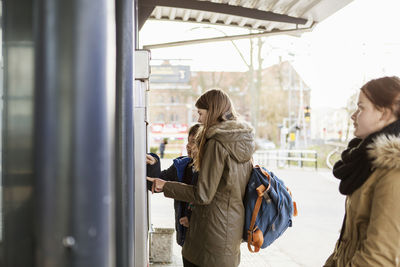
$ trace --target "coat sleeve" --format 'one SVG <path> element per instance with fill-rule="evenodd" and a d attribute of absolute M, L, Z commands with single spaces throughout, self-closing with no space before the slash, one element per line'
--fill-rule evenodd
<path fill-rule="evenodd" d="M 176 167 L 175 167 L 173 163 L 168 169 L 161 171 L 159 178 L 168 181 L 176 181 L 178 180 Z"/>
<path fill-rule="evenodd" d="M 161 169 L 160 160 L 158 156 L 157 155 L 153 153 L 149 153 L 149 155 L 153 156 L 156 160 L 155 164 L 151 165 L 152 164 L 146 164 L 146 175 L 149 177 L 159 177 L 161 173 Z M 152 187 L 152 183 L 148 181 L 146 181 L 147 189 L 151 191 Z"/>
<path fill-rule="evenodd" d="M 156 160 L 155 164 L 151 165 L 150 164 L 146 164 L 146 170 L 147 176 L 152 177 L 159 177 L 161 172 L 161 168 L 160 161 L 159 157 L 155 154 L 153 153 L 149 153 L 149 155 L 154 157 Z"/>
<path fill-rule="evenodd" d="M 370 220 L 367 230 L 367 237 L 363 243 L 354 255 L 351 261 L 345 267 L 364 266 L 398 266 L 400 258 L 400 177 L 400 170 L 392 170 L 387 175 L 382 177 L 377 183 L 373 195 Z"/>
<path fill-rule="evenodd" d="M 158 176 L 149 176 L 149 173 L 146 174 L 150 177 L 157 178 L 159 178 L 168 181 L 176 181 L 177 179 L 177 172 L 175 166 L 172 164 L 168 169 L 164 170 L 159 173 L 158 174 Z M 148 181 L 147 182 L 147 190 L 151 191 L 152 189 L 152 182 Z M 157 173 L 153 173 L 153 175 L 156 174 L 157 174 Z"/>
<path fill-rule="evenodd" d="M 205 205 L 210 204 L 216 192 L 224 171 L 226 159 L 228 155 L 228 153 L 222 145 L 213 139 L 207 141 L 202 163 L 200 168 L 197 185 L 195 186 L 177 182 L 167 182 L 164 186 L 164 196 L 172 198 L 182 201 L 189 202 L 199 205 Z"/>

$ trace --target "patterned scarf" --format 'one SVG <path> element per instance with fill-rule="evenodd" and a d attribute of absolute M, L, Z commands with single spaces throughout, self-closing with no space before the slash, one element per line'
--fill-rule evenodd
<path fill-rule="evenodd" d="M 374 170 L 372 164 L 372 159 L 368 157 L 368 145 L 374 142 L 376 137 L 383 134 L 388 135 L 398 135 L 400 132 L 400 120 L 398 120 L 379 131 L 371 134 L 363 140 L 358 138 L 355 138 L 350 141 L 347 148 L 341 153 L 341 160 L 336 162 L 333 168 L 333 173 L 335 177 L 341 180 L 339 187 L 339 191 L 344 195 L 351 195 L 353 192 L 364 184 L 370 176 Z"/>

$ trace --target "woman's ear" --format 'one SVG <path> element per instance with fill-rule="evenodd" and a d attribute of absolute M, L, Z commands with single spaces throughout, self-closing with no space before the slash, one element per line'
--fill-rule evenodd
<path fill-rule="evenodd" d="M 385 123 L 387 125 L 397 120 L 396 116 L 390 108 L 383 108 L 381 118 Z"/>

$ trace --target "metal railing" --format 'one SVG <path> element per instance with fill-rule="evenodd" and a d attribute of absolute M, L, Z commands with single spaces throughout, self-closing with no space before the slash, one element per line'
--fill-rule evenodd
<path fill-rule="evenodd" d="M 253 156 L 253 161 L 257 164 L 265 166 L 270 166 L 271 161 L 275 161 L 276 167 L 282 168 L 283 167 L 289 167 L 295 162 L 297 162 L 297 166 L 304 167 L 304 162 L 310 162 L 314 163 L 316 171 L 318 167 L 318 155 L 317 151 L 313 150 L 261 150 L 255 152 Z"/>
<path fill-rule="evenodd" d="M 334 146 L 334 149 L 328 153 L 327 157 L 326 158 L 326 166 L 327 164 L 328 168 L 333 169 L 333 165 L 335 165 L 331 162 L 334 161 L 331 159 L 338 155 L 340 156 L 342 152 L 346 147 L 346 145 L 342 143 L 336 142 L 326 142 L 326 145 L 329 145 Z"/>

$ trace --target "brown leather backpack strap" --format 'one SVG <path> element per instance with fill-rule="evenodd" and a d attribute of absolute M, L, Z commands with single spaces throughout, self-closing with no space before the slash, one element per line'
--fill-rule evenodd
<path fill-rule="evenodd" d="M 249 230 L 253 231 L 254 229 L 255 222 L 261 205 L 262 201 L 262 196 L 259 195 L 256 202 L 252 215 L 252 217 L 250 225 L 250 229 Z M 265 190 L 265 187 L 266 186 L 262 185 L 257 188 L 264 187 Z"/>
<path fill-rule="evenodd" d="M 260 207 L 262 203 L 263 194 L 268 189 L 263 185 L 258 186 L 256 189 L 258 196 L 252 215 L 251 224 L 250 222 L 250 227 L 248 230 L 248 239 L 247 237 L 248 243 L 248 247 L 249 251 L 254 252 L 258 252 L 262 244 L 262 240 L 261 239 L 261 244 L 257 245 L 255 244 L 260 242 L 259 238 L 263 239 L 261 231 L 255 227 L 255 224 L 256 220 Z M 261 237 L 259 237 L 260 233 L 257 233 L 258 237 L 256 238 L 258 242 L 254 242 L 256 241 L 254 237 L 256 231 L 261 233 Z M 253 251 L 250 245 L 252 245 L 255 247 L 255 251 Z"/>
<path fill-rule="evenodd" d="M 258 167 L 262 173 L 266 176 L 269 184 L 267 190 L 269 190 L 269 188 L 271 185 L 271 180 L 270 182 L 271 178 L 270 175 L 261 167 L 258 166 L 258 165 L 255 167 Z"/>
<path fill-rule="evenodd" d="M 263 233 L 256 225 L 256 228 L 254 232 L 253 230 L 252 237 L 252 242 L 250 243 L 248 243 L 248 248 L 250 252 L 255 253 L 253 252 L 258 252 L 262 246 L 264 241 Z M 255 247 L 254 248 L 254 250 L 253 250 L 251 246 Z"/>
<path fill-rule="evenodd" d="M 297 204 L 294 200 L 293 202 L 293 197 L 291 192 L 289 188 L 287 186 L 286 188 L 290 195 L 292 199 L 293 207 L 293 216 L 297 216 L 298 215 Z"/>

